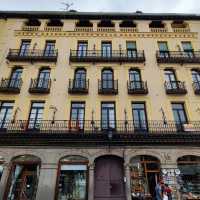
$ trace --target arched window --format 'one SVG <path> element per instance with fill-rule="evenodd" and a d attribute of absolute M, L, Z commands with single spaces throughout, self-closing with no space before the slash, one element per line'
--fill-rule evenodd
<path fill-rule="evenodd" d="M 35 195 L 37 191 L 37 189 L 39 178 L 41 160 L 37 157 L 32 155 L 22 155 L 12 160 L 12 165 L 9 178 L 8 181 L 6 193 L 6 199 L 12 200 L 25 199 L 31 199 L 35 200 Z"/>
<path fill-rule="evenodd" d="M 49 87 L 50 73 L 50 69 L 48 68 L 43 68 L 41 69 L 40 70 L 38 76 L 37 87 L 39 88 L 43 88 L 47 89 Z"/>
<path fill-rule="evenodd" d="M 33 18 L 31 19 L 30 19 L 27 21 L 25 23 L 26 26 L 40 26 L 41 24 L 41 22 L 37 19 Z"/>
<path fill-rule="evenodd" d="M 93 24 L 88 20 L 80 20 L 76 23 L 76 27 L 93 27 Z"/>
<path fill-rule="evenodd" d="M 136 25 L 133 21 L 129 20 L 125 20 L 121 22 L 119 26 L 125 28 L 129 27 L 130 28 L 136 28 Z"/>
<path fill-rule="evenodd" d="M 84 69 L 80 69 L 82 68 L 78 69 L 75 71 L 74 78 L 74 88 L 82 88 L 82 89 L 86 88 L 86 70 Z"/>
<path fill-rule="evenodd" d="M 105 89 L 113 89 L 114 83 L 114 79 L 113 70 L 111 69 L 105 69 L 103 70 L 102 71 L 102 88 Z"/>
<path fill-rule="evenodd" d="M 63 26 L 63 22 L 61 20 L 57 19 L 51 19 L 48 23 L 47 21 L 47 26 L 57 26 L 62 27 Z"/>
<path fill-rule="evenodd" d="M 139 155 L 141 156 L 136 156 L 132 158 L 130 162 L 131 180 L 131 193 L 135 195 L 135 196 L 139 195 L 138 196 L 145 194 L 150 194 L 152 199 L 156 198 L 155 197 L 155 187 L 160 178 L 160 161 L 156 158 L 152 156 L 144 155 Z"/>
<path fill-rule="evenodd" d="M 130 85 L 131 89 L 140 89 L 142 87 L 142 83 L 141 78 L 140 70 L 136 69 L 130 69 L 129 72 L 129 77 Z"/>
<path fill-rule="evenodd" d="M 200 156 L 195 156 L 187 155 L 189 156 L 184 156 L 178 159 L 177 161 L 178 167 L 180 171 L 180 175 L 178 179 L 178 182 L 180 186 L 180 191 L 182 195 L 190 193 L 192 193 L 192 195 L 198 195 L 196 196 L 200 197 Z"/>
<path fill-rule="evenodd" d="M 115 27 L 115 24 L 111 22 L 113 21 L 109 20 L 102 20 L 98 23 L 98 27 Z"/>
<path fill-rule="evenodd" d="M 88 171 L 88 159 L 84 157 L 80 156 L 69 156 L 62 158 L 59 163 L 58 180 L 57 179 L 56 195 L 58 200 L 67 200 L 72 199 L 77 200 L 81 199 L 82 200 L 87 200 L 87 195 L 88 175 L 87 177 Z"/>
<path fill-rule="evenodd" d="M 153 21 L 149 24 L 149 28 L 165 28 L 165 24 L 161 21 Z"/>
<path fill-rule="evenodd" d="M 22 68 L 18 67 L 19 68 L 14 68 L 12 71 L 10 78 L 9 87 L 14 88 L 18 88 L 20 87 L 22 82 L 21 77 L 23 70 Z"/>

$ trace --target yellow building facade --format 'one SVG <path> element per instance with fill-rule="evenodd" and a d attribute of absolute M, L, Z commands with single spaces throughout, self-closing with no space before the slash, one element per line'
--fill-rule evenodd
<path fill-rule="evenodd" d="M 128 200 L 141 198 L 152 199 L 156 196 L 155 186 L 161 179 L 172 187 L 173 199 L 186 199 L 190 192 L 195 197 L 200 196 L 200 176 L 199 172 L 200 160 L 200 127 L 199 123 L 200 113 L 200 16 L 196 15 L 155 14 L 133 13 L 82 13 L 72 11 L 68 12 L 0 12 L 0 80 L 0 128 L 2 134 L 0 152 L 1 169 L 0 199 L 17 199 L 102 200 Z M 23 179 L 23 183 L 18 184 L 16 179 Z M 190 167 L 194 168 L 193 173 L 187 171 Z M 29 190 L 28 185 L 32 185 L 33 191 Z"/>

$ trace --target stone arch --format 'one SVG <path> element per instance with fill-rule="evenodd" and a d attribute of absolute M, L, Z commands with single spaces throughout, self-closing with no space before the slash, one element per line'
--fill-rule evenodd
<path fill-rule="evenodd" d="M 200 152 L 194 151 L 188 152 L 181 151 L 177 152 L 174 158 L 176 161 L 177 162 L 179 158 L 187 156 L 195 156 L 200 157 Z"/>

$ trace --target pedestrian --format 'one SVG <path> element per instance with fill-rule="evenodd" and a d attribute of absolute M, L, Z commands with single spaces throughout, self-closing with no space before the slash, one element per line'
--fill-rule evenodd
<path fill-rule="evenodd" d="M 168 200 L 172 200 L 172 191 L 168 184 L 165 184 L 165 189 L 164 190 L 168 197 Z"/>
<path fill-rule="evenodd" d="M 157 184 L 155 188 L 156 198 L 156 200 L 163 200 L 163 191 L 162 190 L 164 189 L 162 189 L 164 185 L 164 183 L 161 179 Z"/>

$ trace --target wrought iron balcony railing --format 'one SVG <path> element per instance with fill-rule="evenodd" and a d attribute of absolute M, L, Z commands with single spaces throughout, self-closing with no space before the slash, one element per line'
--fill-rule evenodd
<path fill-rule="evenodd" d="M 19 79 L 2 79 L 0 85 L 0 92 L 7 93 L 20 93 L 20 91 L 22 84 L 22 79 L 20 78 L 21 79 L 17 78 Z"/>
<path fill-rule="evenodd" d="M 158 64 L 159 63 L 178 63 L 182 64 L 187 63 L 200 63 L 200 51 L 194 51 L 190 50 L 192 51 L 157 51 L 156 56 Z"/>
<path fill-rule="evenodd" d="M 71 94 L 88 94 L 89 86 L 89 78 L 88 80 L 84 79 L 69 79 L 69 85 L 68 92 Z"/>
<path fill-rule="evenodd" d="M 167 80 L 164 84 L 165 88 L 167 94 L 171 94 L 178 95 L 178 94 L 183 95 L 187 93 L 187 90 L 185 86 L 185 82 L 177 81 L 173 81 L 167 82 Z"/>
<path fill-rule="evenodd" d="M 72 133 L 83 133 L 104 134 L 110 132 L 114 133 L 125 134 L 142 134 L 140 133 L 147 134 L 174 134 L 182 132 L 185 133 L 189 133 L 200 134 L 200 121 L 195 121 L 186 123 L 182 123 L 173 121 L 141 121 L 121 120 L 111 121 L 89 120 L 78 121 L 72 120 L 63 120 L 55 121 L 43 120 L 35 122 L 30 122 L 26 120 L 16 120 L 18 121 L 10 120 L 0 121 L 0 133 L 24 133 L 31 132 L 55 134 L 64 133 L 68 134 Z"/>
<path fill-rule="evenodd" d="M 106 94 L 114 95 L 118 94 L 118 80 L 98 80 L 98 92 L 99 94 L 103 94 L 108 95 Z"/>
<path fill-rule="evenodd" d="M 51 80 L 50 78 L 48 79 L 42 79 L 38 78 L 40 79 L 31 79 L 30 87 L 29 88 L 29 92 L 31 93 L 35 93 L 46 94 L 50 93 L 51 84 Z"/>
<path fill-rule="evenodd" d="M 128 50 L 123 51 L 123 50 L 104 51 L 100 50 L 89 50 L 83 51 L 75 50 L 71 50 L 70 53 L 70 61 L 73 62 L 121 62 L 119 63 L 126 62 L 141 63 L 145 62 L 145 58 L 144 51 Z"/>
<path fill-rule="evenodd" d="M 200 95 L 200 82 L 193 82 L 193 86 L 194 92 L 196 95 Z"/>
<path fill-rule="evenodd" d="M 147 82 L 141 81 L 129 81 L 127 82 L 128 94 L 148 94 L 148 91 Z"/>
<path fill-rule="evenodd" d="M 56 50 L 42 50 L 34 49 L 30 50 L 14 49 L 10 49 L 8 55 L 7 54 L 7 59 L 10 61 L 18 61 L 35 62 L 39 61 L 38 62 L 42 61 L 47 62 L 56 62 L 57 60 L 58 55 L 58 51 Z"/>

